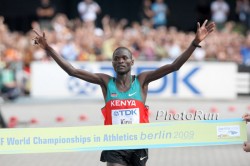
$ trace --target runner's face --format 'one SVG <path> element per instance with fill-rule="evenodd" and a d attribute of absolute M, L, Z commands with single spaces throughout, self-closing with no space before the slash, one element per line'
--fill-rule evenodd
<path fill-rule="evenodd" d="M 134 62 L 132 58 L 132 56 L 129 51 L 125 50 L 126 49 L 122 49 L 117 51 L 116 51 L 114 55 L 113 56 L 113 60 L 112 62 L 114 70 L 119 74 L 124 74 L 128 73 L 131 69 L 131 65 L 132 66 Z"/>

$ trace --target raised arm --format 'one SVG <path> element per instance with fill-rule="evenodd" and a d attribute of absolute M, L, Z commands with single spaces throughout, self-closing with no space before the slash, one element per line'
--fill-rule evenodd
<path fill-rule="evenodd" d="M 170 64 L 167 64 L 153 71 L 149 71 L 141 73 L 139 76 L 140 81 L 142 85 L 142 86 L 147 85 L 151 82 L 160 78 L 172 72 L 179 70 L 183 64 L 187 61 L 192 54 L 196 47 L 199 47 L 199 43 L 207 37 L 210 33 L 214 31 L 215 27 L 215 23 L 213 22 L 212 22 L 208 24 L 206 23 L 209 21 L 205 20 L 201 27 L 199 21 L 197 24 L 197 30 L 196 35 L 194 39 L 188 48 L 178 57 Z"/>
<path fill-rule="evenodd" d="M 53 48 L 49 46 L 46 40 L 45 34 L 44 31 L 42 35 L 40 35 L 36 30 L 32 30 L 35 32 L 36 36 L 33 40 L 34 40 L 35 45 L 39 45 L 40 47 L 46 51 L 47 55 L 51 56 L 62 69 L 71 76 L 73 76 L 92 83 L 101 85 L 102 87 L 106 85 L 110 76 L 100 73 L 92 73 L 84 70 L 78 69 L 77 69 L 74 67 L 68 62 L 63 58 L 57 54 Z"/>

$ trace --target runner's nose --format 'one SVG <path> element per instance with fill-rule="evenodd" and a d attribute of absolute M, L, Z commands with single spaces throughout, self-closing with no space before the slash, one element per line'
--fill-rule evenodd
<path fill-rule="evenodd" d="M 123 58 L 119 58 L 118 61 L 118 63 L 123 63 L 124 61 L 124 59 Z"/>

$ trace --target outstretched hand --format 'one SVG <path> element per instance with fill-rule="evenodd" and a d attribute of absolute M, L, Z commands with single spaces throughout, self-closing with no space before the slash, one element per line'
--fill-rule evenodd
<path fill-rule="evenodd" d="M 250 152 L 250 143 L 246 142 L 244 142 L 243 145 L 243 150 L 246 152 Z M 247 113 L 242 116 L 243 120 L 247 121 L 245 122 L 250 122 L 250 114 Z"/>
<path fill-rule="evenodd" d="M 247 113 L 242 116 L 242 117 L 246 122 L 250 122 L 250 114 Z"/>
<path fill-rule="evenodd" d="M 243 145 L 243 150 L 246 152 L 250 152 L 250 143 L 246 142 L 244 142 Z"/>
<path fill-rule="evenodd" d="M 41 35 L 35 30 L 33 28 L 33 30 L 36 35 L 37 36 L 33 38 L 34 42 L 35 45 L 39 45 L 40 47 L 44 49 L 48 46 L 45 35 L 45 33 L 44 31 L 42 35 Z"/>
<path fill-rule="evenodd" d="M 201 27 L 199 21 L 197 24 L 196 40 L 199 43 L 206 38 L 209 34 L 215 30 L 215 26 L 216 27 L 214 22 L 211 22 L 207 24 L 208 20 L 205 20 L 203 24 L 202 25 Z"/>

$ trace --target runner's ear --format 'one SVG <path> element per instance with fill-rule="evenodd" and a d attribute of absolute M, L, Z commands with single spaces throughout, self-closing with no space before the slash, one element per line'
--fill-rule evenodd
<path fill-rule="evenodd" d="M 134 64 L 134 59 L 132 59 L 131 62 L 131 66 L 135 65 Z"/>

